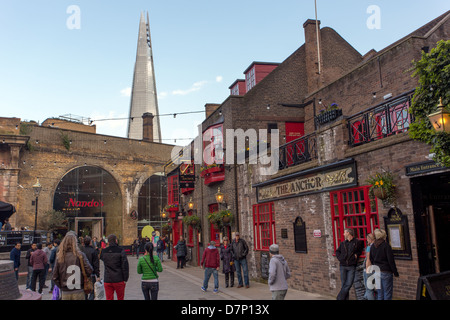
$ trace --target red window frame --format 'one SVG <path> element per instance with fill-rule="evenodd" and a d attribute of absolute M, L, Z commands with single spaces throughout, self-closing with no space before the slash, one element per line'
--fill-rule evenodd
<path fill-rule="evenodd" d="M 275 217 L 274 206 L 274 202 L 258 204 L 253 205 L 253 217 L 254 239 L 255 239 L 254 246 L 254 250 L 264 251 L 268 251 L 271 244 L 276 243 Z"/>
<path fill-rule="evenodd" d="M 203 134 L 203 163 L 205 166 L 209 164 L 224 164 L 224 154 L 223 150 L 224 146 L 223 124 L 220 124 L 209 127 Z M 216 148 L 220 145 L 221 147 L 222 151 L 216 153 Z M 208 163 L 204 162 L 205 158 L 208 159 Z M 209 151 L 209 155 L 207 154 Z"/>
<path fill-rule="evenodd" d="M 344 239 L 344 228 L 350 228 L 354 230 L 356 238 L 362 241 L 367 245 L 366 240 L 366 235 L 379 227 L 379 218 L 377 200 L 369 197 L 369 190 L 370 186 L 362 186 L 338 191 L 330 192 L 330 199 L 334 249 L 336 250 Z"/>
<path fill-rule="evenodd" d="M 210 223 L 210 240 L 216 242 L 216 246 L 220 246 L 220 231 L 216 226 L 214 223 Z M 219 206 L 218 203 L 213 203 L 208 206 L 208 209 L 209 213 L 213 213 L 218 211 L 219 210 Z"/>
<path fill-rule="evenodd" d="M 173 176 L 168 176 L 167 180 L 168 186 L 168 205 L 177 204 L 179 203 L 179 199 L 178 194 L 179 190 L 178 175 L 171 175 Z"/>

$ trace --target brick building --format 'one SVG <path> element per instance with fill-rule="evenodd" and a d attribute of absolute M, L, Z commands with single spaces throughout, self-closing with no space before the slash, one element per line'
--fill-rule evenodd
<path fill-rule="evenodd" d="M 75 230 L 81 235 L 85 231 L 91 235 L 99 237 L 113 233 L 117 235 L 122 245 L 131 245 L 134 239 L 140 235 L 140 230 L 151 222 L 156 229 L 161 227 L 160 208 L 165 205 L 166 199 L 164 193 L 156 193 L 155 185 L 161 186 L 165 183 L 163 175 L 164 163 L 170 155 L 173 145 L 152 142 L 152 115 L 144 115 L 143 140 L 138 140 L 95 134 L 95 126 L 62 119 L 48 119 L 40 125 L 32 122 L 24 122 L 17 118 L 0 118 L 0 199 L 14 205 L 17 211 L 10 219 L 12 226 L 19 230 L 22 226 L 34 230 L 35 211 L 36 207 L 33 186 L 38 179 L 42 187 L 38 200 L 37 230 L 45 228 L 45 212 L 54 209 L 65 213 L 68 221 L 68 227 L 60 232 Z"/>
<path fill-rule="evenodd" d="M 422 50 L 431 50 L 439 40 L 449 38 L 449 11 L 379 52 L 372 50 L 363 56 L 330 27 L 321 28 L 319 33 L 320 49 L 319 56 L 317 50 L 316 21 L 310 19 L 304 23 L 305 43 L 250 89 L 239 79 L 229 87 L 231 94 L 223 103 L 206 105 L 207 114 L 201 130 L 202 141 L 189 145 L 192 153 L 199 148 L 217 160 L 228 152 L 226 129 L 243 129 L 251 140 L 249 129 L 279 129 L 279 147 L 275 152 L 279 160 L 278 173 L 267 175 L 267 165 L 246 163 L 234 165 L 227 161 L 223 164 L 194 164 L 195 185 L 179 201 L 181 214 L 197 214 L 202 220 L 202 230 L 191 241 L 194 264 L 205 243 L 211 239 L 217 240 L 238 230 L 253 250 L 248 256 L 250 275 L 254 278 L 267 276 L 268 248 L 275 241 L 291 267 L 293 276 L 289 281 L 290 286 L 302 290 L 336 295 L 340 287 L 339 264 L 334 255 L 335 249 L 343 239 L 343 227 L 352 227 L 358 238 L 364 241 L 366 234 L 379 227 L 386 230 L 395 254 L 400 276 L 394 283 L 394 298 L 415 298 L 418 276 L 450 269 L 447 243 L 449 207 L 448 202 L 450 171 L 429 161 L 429 146 L 408 138 L 408 127 L 413 120 L 408 111 L 417 80 L 411 77 L 412 59 L 420 59 Z M 397 199 L 396 207 L 370 196 L 368 178 L 376 172 L 393 172 Z M 208 213 L 221 208 L 215 198 L 218 188 L 224 193 L 226 205 L 235 215 L 235 221 L 218 231 L 205 219 Z M 171 160 L 165 171 L 176 176 L 181 171 Z M 438 248 L 439 260 L 429 257 L 432 246 Z M 190 238 L 190 228 L 183 229 L 179 223 L 178 232 Z M 194 205 L 192 212 L 182 211 L 191 198 Z M 240 152 L 234 141 L 234 157 Z M 210 135 L 215 130 L 223 135 Z M 193 157 L 183 159 L 195 161 Z"/>

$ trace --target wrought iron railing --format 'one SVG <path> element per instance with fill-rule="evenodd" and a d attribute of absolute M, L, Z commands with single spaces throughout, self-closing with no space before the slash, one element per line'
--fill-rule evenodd
<path fill-rule="evenodd" d="M 316 159 L 317 159 L 317 153 L 316 134 L 315 133 L 308 135 L 292 141 L 283 145 L 279 147 L 279 168 L 280 170 L 297 165 Z"/>
<path fill-rule="evenodd" d="M 347 125 L 349 132 L 349 146 L 356 146 L 378 140 L 393 135 L 408 131 L 410 125 L 414 120 L 412 115 L 409 111 L 414 90 L 405 93 L 395 98 L 371 108 L 350 117 L 349 116 Z"/>

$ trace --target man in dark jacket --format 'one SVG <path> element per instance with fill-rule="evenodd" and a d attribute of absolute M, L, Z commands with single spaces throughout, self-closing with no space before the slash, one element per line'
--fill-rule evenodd
<path fill-rule="evenodd" d="M 99 260 L 97 252 L 93 246 L 92 245 L 92 239 L 88 236 L 87 235 L 84 239 L 84 246 L 79 249 L 85 254 L 93 268 L 93 271 L 91 275 L 92 284 L 96 282 L 96 277 L 99 278 L 100 276 L 99 264 Z M 86 295 L 86 300 L 94 300 L 94 292 L 92 289 L 92 292 L 88 295 Z"/>
<path fill-rule="evenodd" d="M 36 292 L 36 280 L 39 279 L 39 286 L 38 293 L 42 294 L 45 283 L 45 268 L 48 263 L 48 259 L 46 253 L 42 249 L 42 245 L 43 244 L 39 243 L 36 250 L 31 254 L 30 260 L 33 270 L 31 282 L 31 290 Z"/>
<path fill-rule="evenodd" d="M 100 258 L 104 264 L 104 284 L 106 300 L 114 300 L 114 292 L 116 292 L 117 298 L 119 300 L 124 300 L 125 284 L 128 280 L 129 276 L 129 266 L 126 254 L 122 247 L 118 246 L 117 237 L 113 234 L 108 236 L 108 247 L 102 250 Z"/>
<path fill-rule="evenodd" d="M 349 293 L 350 289 L 353 285 L 356 268 L 358 257 L 362 254 L 364 243 L 355 238 L 353 229 L 344 228 L 344 234 L 345 240 L 341 243 L 339 247 L 336 251 L 336 257 L 340 263 L 341 289 L 337 297 L 337 300 L 349 300 Z"/>
<path fill-rule="evenodd" d="M 19 243 L 18 241 L 15 246 L 10 253 L 10 260 L 14 262 L 14 270 L 17 281 L 18 279 L 18 273 L 20 265 L 21 245 L 20 241 Z"/>
<path fill-rule="evenodd" d="M 235 232 L 235 239 L 232 241 L 231 248 L 234 259 L 236 269 L 239 283 L 238 288 L 243 287 L 244 282 L 245 284 L 246 288 L 250 288 L 249 287 L 248 264 L 247 263 L 246 257 L 248 253 L 248 247 L 245 240 L 241 239 L 239 232 Z M 244 281 L 243 280 L 241 272 L 241 266 L 242 268 L 242 272 L 244 277 Z"/>
<path fill-rule="evenodd" d="M 33 268 L 31 263 L 30 260 L 32 253 L 37 249 L 37 245 L 34 241 L 31 245 L 30 249 L 28 249 L 26 254 L 27 266 L 27 272 L 28 270 L 27 277 L 26 288 L 27 290 L 31 290 L 31 280 L 33 272 Z"/>

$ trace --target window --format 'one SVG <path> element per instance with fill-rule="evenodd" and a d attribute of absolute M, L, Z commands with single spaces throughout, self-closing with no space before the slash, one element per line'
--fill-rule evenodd
<path fill-rule="evenodd" d="M 344 228 L 350 228 L 354 230 L 355 237 L 365 242 L 366 244 L 366 237 L 368 233 L 373 232 L 374 229 L 379 228 L 379 219 L 376 199 L 370 198 L 369 195 L 369 190 L 370 186 L 364 186 L 362 187 L 354 188 L 332 192 L 330 193 L 331 211 L 334 241 L 334 249 L 336 250 L 339 245 L 344 239 Z"/>
<path fill-rule="evenodd" d="M 178 175 L 173 175 L 168 177 L 168 204 L 178 204 L 179 201 L 178 196 L 178 191 L 179 187 L 178 180 Z"/>
<path fill-rule="evenodd" d="M 250 69 L 250 70 L 246 75 L 246 86 L 247 92 L 254 87 L 256 83 L 255 72 L 255 67 L 254 67 Z"/>
<path fill-rule="evenodd" d="M 223 147 L 223 128 L 222 124 L 208 128 L 203 134 L 203 158 L 207 164 L 223 164 L 223 154 L 224 156 Z"/>
<path fill-rule="evenodd" d="M 239 95 L 239 83 L 237 83 L 231 90 L 231 95 Z"/>
<path fill-rule="evenodd" d="M 272 203 L 268 203 L 262 204 L 253 205 L 253 222 L 254 228 L 255 246 L 255 250 L 259 250 L 268 251 L 271 244 L 276 243 L 275 226 L 275 219 L 273 210 L 274 204 Z"/>
<path fill-rule="evenodd" d="M 220 231 L 214 223 L 211 223 L 210 226 L 210 232 L 211 230 L 210 236 L 211 236 L 210 240 L 216 242 L 216 246 L 219 246 L 220 244 Z M 208 209 L 209 213 L 213 213 L 218 211 L 219 210 L 219 206 L 218 203 L 213 203 L 215 204 L 210 204 Z"/>

